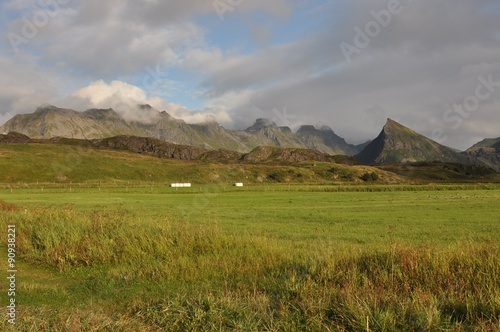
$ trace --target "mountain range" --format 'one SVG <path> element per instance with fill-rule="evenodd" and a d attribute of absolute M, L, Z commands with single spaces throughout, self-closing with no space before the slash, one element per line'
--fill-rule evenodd
<path fill-rule="evenodd" d="M 238 131 L 226 129 L 214 121 L 200 124 L 190 124 L 170 116 L 166 111 L 160 112 L 156 111 L 148 105 L 143 105 L 138 108 L 148 117 L 148 122 L 130 121 L 124 120 L 118 113 L 111 109 L 92 109 L 82 112 L 50 106 L 39 107 L 33 114 L 16 115 L 0 127 L 0 132 L 7 133 L 12 131 L 24 134 L 32 138 L 43 138 L 62 137 L 84 139 L 95 139 L 123 135 L 150 137 L 176 144 L 187 145 L 205 149 L 225 149 L 240 152 L 248 152 L 258 146 L 268 146 L 282 148 L 301 148 L 312 149 L 334 155 L 338 154 L 353 155 L 361 151 L 362 147 L 349 144 L 327 127 L 317 128 L 313 126 L 302 126 L 295 133 L 288 127 L 280 127 L 270 120 L 262 119 L 257 119 L 253 125 L 245 130 Z"/>
<path fill-rule="evenodd" d="M 330 160 L 331 155 L 353 156 L 361 163 L 366 165 L 429 162 L 436 162 L 479 165 L 500 171 L 500 138 L 485 139 L 463 152 L 459 152 L 434 141 L 393 120 L 389 119 L 379 134 L 373 141 L 360 145 L 349 144 L 329 127 L 318 128 L 310 125 L 304 125 L 294 132 L 288 127 L 281 127 L 266 119 L 257 119 L 253 125 L 246 129 L 238 131 L 226 129 L 214 121 L 200 124 L 190 124 L 175 118 L 164 112 L 159 112 L 147 105 L 143 105 L 138 108 L 148 116 L 149 122 L 127 121 L 112 109 L 92 109 L 82 112 L 50 106 L 39 107 L 33 114 L 17 115 L 0 127 L 0 132 L 6 133 L 14 132 L 26 135 L 33 139 L 44 139 L 53 142 L 69 139 L 88 140 L 89 144 L 96 147 L 122 148 L 138 152 L 179 159 L 236 160 L 262 161 L 271 159 L 277 161 L 291 162 L 306 160 Z M 0 141 L 30 139 L 5 134 Z"/>

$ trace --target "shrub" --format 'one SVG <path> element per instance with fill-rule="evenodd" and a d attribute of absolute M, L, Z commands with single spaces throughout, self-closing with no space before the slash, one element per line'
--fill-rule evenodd
<path fill-rule="evenodd" d="M 360 177 L 363 181 L 367 182 L 372 181 L 377 181 L 379 177 L 376 173 L 372 172 L 373 173 L 365 173 Z"/>

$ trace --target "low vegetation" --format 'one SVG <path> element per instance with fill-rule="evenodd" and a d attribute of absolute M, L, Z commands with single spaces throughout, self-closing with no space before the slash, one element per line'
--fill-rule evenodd
<path fill-rule="evenodd" d="M 151 183 L 192 182 L 198 184 L 221 184 L 230 185 L 236 182 L 243 182 L 249 184 L 275 184 L 279 183 L 294 184 L 361 184 L 369 181 L 375 184 L 388 183 L 392 184 L 399 183 L 459 182 L 482 183 L 500 182 L 500 173 L 478 166 L 441 163 L 423 163 L 388 165 L 374 167 L 358 165 L 352 165 L 352 160 L 344 156 L 331 157 L 336 162 L 318 161 L 303 161 L 282 165 L 278 159 L 269 158 L 264 164 L 260 158 L 254 163 L 247 161 L 243 163 L 228 162 L 223 156 L 220 163 L 213 155 L 209 161 L 192 161 L 157 158 L 127 151 L 98 149 L 87 147 L 67 145 L 25 144 L 0 145 L 0 183 L 13 185 L 43 183 L 47 186 L 58 184 L 114 182 L 138 183 L 143 182 Z"/>
<path fill-rule="evenodd" d="M 328 192 L 326 187 L 291 186 L 224 191 L 208 190 L 200 187 L 184 193 L 169 187 L 151 194 L 139 188 L 122 189 L 110 188 L 108 194 L 82 187 L 71 195 L 56 188 L 42 192 L 0 190 L 0 226 L 3 230 L 10 224 L 16 224 L 19 265 L 17 329 L 25 331 L 297 331 L 492 331 L 500 329 L 500 211 L 498 204 L 499 190 L 478 190 L 474 187 L 461 190 L 403 191 L 365 192 Z M 1 238 L 1 246 L 6 253 L 6 238 Z M 4 293 L 0 299 L 4 304 L 7 299 Z"/>
<path fill-rule="evenodd" d="M 248 164 L 211 162 L 162 159 L 131 152 L 115 150 L 104 150 L 78 146 L 64 145 L 15 144 L 11 145 L 0 145 L 0 183 L 52 183 L 67 184 L 71 183 L 124 181 L 129 182 L 191 182 L 201 184 L 231 184 L 235 182 L 256 183 L 321 183 L 344 182 L 362 182 L 359 177 L 368 170 L 379 173 L 381 180 L 388 182 L 404 181 L 397 175 L 371 167 L 346 165 L 329 162 L 299 162 L 287 165 L 281 165 L 276 162 L 264 165 L 259 162 Z"/>

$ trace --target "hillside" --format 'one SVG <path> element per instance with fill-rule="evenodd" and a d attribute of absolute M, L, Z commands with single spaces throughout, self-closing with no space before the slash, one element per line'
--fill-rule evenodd
<path fill-rule="evenodd" d="M 500 138 L 496 138 L 492 139 L 486 139 L 476 144 L 470 148 L 466 150 L 467 155 L 477 159 L 484 164 L 494 169 L 498 172 L 500 172 Z"/>
<path fill-rule="evenodd" d="M 37 182 L 70 183 L 103 181 L 132 182 L 142 181 L 151 182 L 193 182 L 199 184 L 218 184 L 229 185 L 235 182 L 244 182 L 248 184 L 271 183 L 361 183 L 366 181 L 379 183 L 462 182 L 500 182 L 500 174 L 480 166 L 443 163 L 427 163 L 382 165 L 375 167 L 357 165 L 354 157 L 328 155 L 315 150 L 294 148 L 258 147 L 248 153 L 240 153 L 228 150 L 207 150 L 189 146 L 177 145 L 152 138 L 129 136 L 118 136 L 104 139 L 86 140 L 62 138 L 42 139 L 31 139 L 21 134 L 0 135 L 0 170 L 0 183 L 32 183 Z"/>
<path fill-rule="evenodd" d="M 0 134 L 0 144 L 27 143 L 32 140 L 28 136 L 15 132 L 11 132 L 7 134 Z"/>
<path fill-rule="evenodd" d="M 405 182 L 402 178 L 392 173 L 366 166 L 344 165 L 331 162 L 297 162 L 284 165 L 273 163 L 271 159 L 265 163 L 253 163 L 249 161 L 219 163 L 215 160 L 202 159 L 205 155 L 199 155 L 200 160 L 184 160 L 154 157 L 126 150 L 79 145 L 75 139 L 57 143 L 0 144 L 0 183 L 77 183 L 102 181 L 135 182 L 142 181 L 167 183 L 172 182 L 192 182 L 198 184 L 217 184 L 230 185 L 235 182 L 254 183 L 327 183 L 340 182 L 361 183 L 363 174 L 374 172 L 378 174 L 380 182 Z M 273 156 L 280 156 L 275 150 Z M 203 152 L 194 149 L 193 152 Z M 255 156 L 256 152 L 248 154 Z M 135 141 L 129 138 L 128 142 Z"/>
<path fill-rule="evenodd" d="M 331 128 L 325 126 L 319 129 L 310 125 L 302 125 L 296 133 L 296 134 L 302 142 L 305 142 L 308 147 L 326 153 L 334 147 L 339 147 L 333 154 L 339 154 L 354 155 L 361 150 L 364 146 L 354 146 L 348 143 L 342 138 L 335 134 Z"/>
<path fill-rule="evenodd" d="M 174 118 L 165 112 L 159 112 L 146 104 L 138 108 L 138 118 L 143 117 L 143 122 L 127 122 L 111 109 L 106 110 L 92 109 L 84 112 L 80 112 L 48 106 L 40 107 L 32 114 L 16 115 L 0 128 L 4 132 L 16 132 L 16 134 L 0 136 L 0 143 L 17 142 L 21 143 L 30 141 L 29 136 L 43 144 L 50 143 L 72 144 L 102 148 L 122 149 L 163 158 L 212 161 L 220 163 L 243 162 L 286 164 L 307 160 L 353 162 L 348 156 L 355 156 L 356 160 L 366 165 L 379 164 L 430 162 L 469 164 L 485 166 L 500 172 L 500 139 L 487 139 L 474 145 L 463 154 L 436 142 L 394 121 L 389 119 L 376 139 L 370 142 L 355 146 L 348 143 L 328 127 L 317 128 L 309 125 L 303 125 L 294 133 L 290 128 L 277 126 L 274 122 L 264 119 L 257 119 L 254 124 L 245 130 L 237 131 L 228 130 L 213 121 L 200 124 L 190 124 Z"/>
<path fill-rule="evenodd" d="M 101 139 L 95 139 L 89 140 L 57 137 L 49 139 L 30 139 L 24 135 L 16 133 L 11 133 L 0 137 L 0 144 L 4 140 L 6 144 L 11 143 L 28 143 L 58 145 L 69 145 L 74 147 L 119 150 L 124 150 L 145 155 L 154 156 L 160 158 L 184 160 L 200 160 L 221 163 L 251 163 L 285 165 L 306 161 L 320 161 L 341 163 L 348 164 L 357 164 L 356 158 L 340 155 L 334 156 L 310 149 L 294 148 L 279 148 L 264 146 L 258 147 L 247 153 L 241 153 L 234 151 L 222 149 L 214 150 L 209 150 L 186 145 L 179 145 L 148 137 L 126 136 L 117 136 Z"/>
<path fill-rule="evenodd" d="M 428 138 L 390 119 L 388 119 L 379 136 L 364 148 L 356 157 L 362 164 L 382 164 L 399 163 L 430 162 L 437 161 L 451 163 L 469 164 L 473 162 L 473 159 L 463 154 L 459 153 Z"/>
<path fill-rule="evenodd" d="M 296 134 L 289 127 L 279 127 L 274 123 L 265 119 L 257 119 L 255 123 L 245 130 L 236 131 L 226 129 L 214 121 L 198 124 L 189 124 L 173 117 L 164 111 L 160 112 L 147 105 L 138 106 L 137 118 L 143 118 L 143 122 L 133 121 L 126 121 L 112 109 L 93 109 L 82 112 L 50 106 L 39 107 L 34 113 L 17 115 L 0 127 L 0 133 L 17 132 L 33 138 L 46 138 L 61 137 L 83 139 L 99 139 L 121 135 L 130 136 L 150 137 L 176 144 L 187 145 L 210 150 L 223 149 L 241 152 L 248 152 L 258 146 L 264 146 L 313 149 L 330 154 L 338 154 L 353 155 L 360 151 L 358 147 L 348 144 L 330 129 L 299 130 Z"/>

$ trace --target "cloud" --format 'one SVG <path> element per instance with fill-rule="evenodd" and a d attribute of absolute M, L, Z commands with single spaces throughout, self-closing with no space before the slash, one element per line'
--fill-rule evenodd
<path fill-rule="evenodd" d="M 0 58 L 1 82 L 5 88 L 0 93 L 0 105 L 3 115 L 32 111 L 38 104 L 59 102 L 61 107 L 73 107 L 82 110 L 91 107 L 109 107 L 147 103 L 189 122 L 201 122 L 211 113 L 221 123 L 230 128 L 246 128 L 258 117 L 274 118 L 276 110 L 284 110 L 298 122 L 328 125 L 350 142 L 360 142 L 377 136 L 386 117 L 391 117 L 430 137 L 439 129 L 444 143 L 462 149 L 474 144 L 479 135 L 500 136 L 493 124 L 499 121 L 500 90 L 492 93 L 457 129 L 442 115 L 476 91 L 479 77 L 493 76 L 494 80 L 500 81 L 500 12 L 495 0 L 441 0 L 401 1 L 402 10 L 362 48 L 347 61 L 340 47 L 341 42 L 355 44 L 355 28 L 366 29 L 366 24 L 374 20 L 373 13 L 388 9 L 389 0 L 374 0 L 313 2 L 280 0 L 272 1 L 257 0 L 237 2 L 221 21 L 211 1 L 108 0 L 73 0 L 61 7 L 27 44 L 20 45 L 21 53 L 15 56 L 9 45 L 0 45 L 5 56 Z M 33 1 L 11 0 L 1 4 L 7 31 L 21 31 L 26 17 L 30 20 L 39 8 Z M 152 78 L 147 69 L 161 65 L 161 79 Z M 195 99 L 198 110 L 191 110 L 181 105 L 188 98 Z M 136 113 L 122 110 L 122 114 L 132 119 L 141 119 Z M 270 21 L 269 16 L 286 18 Z"/>
<path fill-rule="evenodd" d="M 203 81 L 207 98 L 218 102 L 238 105 L 239 116 L 252 109 L 261 109 L 271 117 L 273 108 L 287 107 L 289 113 L 307 118 L 311 122 L 327 124 L 350 141 L 359 142 L 375 137 L 380 130 L 380 108 L 389 117 L 396 119 L 433 139 L 435 130 L 442 130 L 446 138 L 443 143 L 458 148 L 465 149 L 475 142 L 478 127 L 488 128 L 488 135 L 499 136 L 489 124 L 498 122 L 500 103 L 500 91 L 495 91 L 488 100 L 481 103 L 478 110 L 458 129 L 454 129 L 443 117 L 444 112 L 455 103 L 461 103 L 477 86 L 479 77 L 492 74 L 500 82 L 498 31 L 500 27 L 499 11 L 485 10 L 493 1 L 442 1 L 438 4 L 429 0 L 416 2 L 401 1 L 404 10 L 385 28 L 348 64 L 339 46 L 342 41 L 353 43 L 355 26 L 364 27 L 373 17 L 369 12 L 387 9 L 388 1 L 346 1 L 321 9 L 330 11 L 331 17 L 338 17 L 336 10 L 342 9 L 342 15 L 325 31 L 312 34 L 285 44 L 277 45 L 246 55 L 224 53 L 217 50 L 197 51 L 187 55 L 185 65 L 204 72 Z"/>
<path fill-rule="evenodd" d="M 61 3 L 44 24 L 38 26 L 34 17 L 37 12 L 49 13 L 41 5 L 34 6 L 32 2 L 17 0 L 12 0 L 3 4 L 2 9 L 16 13 L 18 17 L 10 22 L 8 30 L 22 37 L 27 21 L 35 26 L 36 33 L 29 37 L 27 42 L 19 45 L 20 50 L 30 54 L 38 53 L 42 60 L 48 63 L 57 63 L 62 67 L 77 74 L 111 80 L 135 73 L 158 63 L 165 65 L 175 66 L 186 50 L 201 47 L 204 43 L 204 30 L 190 19 L 197 15 L 207 15 L 217 20 L 217 13 L 211 1 L 197 0 L 188 2 L 145 0 L 111 0 L 107 1 L 93 0 L 53 0 Z M 267 11 L 277 14 L 283 14 L 290 11 L 285 0 L 269 2 L 261 0 L 243 2 L 234 9 L 242 13 L 259 10 Z"/>
<path fill-rule="evenodd" d="M 60 86 L 64 86 L 64 81 L 50 71 L 27 59 L 20 57 L 14 60 L 6 57 L 0 57 L 0 85 L 3 89 L 0 89 L 0 123 L 4 123 L 16 114 L 25 113 L 34 111 L 37 107 L 54 99 Z"/>
<path fill-rule="evenodd" d="M 85 87 L 79 89 L 66 98 L 61 101 L 62 104 L 80 111 L 93 108 L 107 109 L 111 108 L 118 112 L 126 121 L 136 121 L 146 123 L 150 123 L 155 120 L 158 111 L 165 111 L 176 118 L 184 120 L 189 123 L 197 123 L 206 121 L 207 117 L 216 119 L 219 123 L 226 123 L 230 122 L 230 117 L 223 111 L 215 109 L 210 109 L 194 112 L 179 104 L 168 102 L 158 97 L 148 97 L 145 91 L 140 88 L 125 82 L 115 80 L 108 84 L 103 79 L 92 83 Z M 151 106 L 155 109 L 149 110 L 142 109 L 137 106 L 146 104 Z"/>

